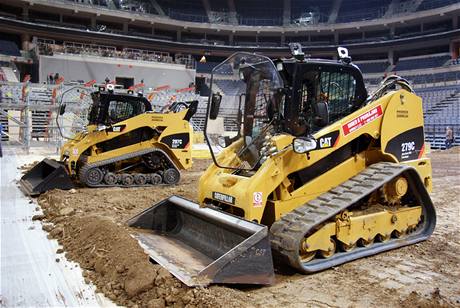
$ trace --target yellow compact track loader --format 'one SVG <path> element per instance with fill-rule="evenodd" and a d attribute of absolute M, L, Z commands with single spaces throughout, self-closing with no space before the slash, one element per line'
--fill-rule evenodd
<path fill-rule="evenodd" d="M 60 161 L 45 159 L 30 170 L 20 180 L 21 189 L 28 195 L 37 195 L 54 188 L 69 189 L 74 187 L 75 181 L 90 187 L 101 187 L 118 186 L 127 187 L 177 183 L 180 178 L 179 170 L 191 168 L 192 162 L 192 129 L 189 123 L 197 108 L 198 101 L 173 103 L 165 112 L 154 112 L 149 101 L 144 97 L 130 93 L 114 93 L 113 90 L 92 92 L 93 103 L 89 113 L 86 131 L 78 133 L 65 143 L 60 150 Z M 59 115 L 63 115 L 65 111 L 65 104 L 60 104 Z"/>
<path fill-rule="evenodd" d="M 273 257 L 303 273 L 313 273 L 347 262 L 425 240 L 433 233 L 436 220 L 435 210 L 428 193 L 432 188 L 431 164 L 425 153 L 422 101 L 403 78 L 392 76 L 385 79 L 374 93 L 368 96 L 359 67 L 353 65 L 346 49 L 339 47 L 339 60 L 305 59 L 299 44 L 291 45 L 293 57 L 272 62 L 269 58 L 255 54 L 236 53 L 213 69 L 211 84 L 212 94 L 208 103 L 205 136 L 214 161 L 199 179 L 199 205 L 174 195 L 128 220 L 130 226 L 143 229 L 137 236 L 152 258 L 189 286 L 213 283 L 271 284 L 274 280 Z"/>

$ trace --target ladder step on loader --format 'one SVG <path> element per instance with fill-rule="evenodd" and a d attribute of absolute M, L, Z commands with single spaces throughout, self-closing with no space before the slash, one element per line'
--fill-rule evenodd
<path fill-rule="evenodd" d="M 161 265 L 188 286 L 203 286 L 213 283 L 258 284 L 270 284 L 274 282 L 274 272 L 271 249 L 267 227 L 232 215 L 209 208 L 201 208 L 198 204 L 177 196 L 172 196 L 147 209 L 128 220 L 128 226 L 140 229 L 135 236 L 154 261 Z"/>

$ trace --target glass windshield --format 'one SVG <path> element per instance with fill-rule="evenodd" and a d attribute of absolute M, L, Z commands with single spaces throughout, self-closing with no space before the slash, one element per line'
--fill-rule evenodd
<path fill-rule="evenodd" d="M 211 81 L 211 94 L 209 100 L 205 133 L 214 159 L 218 166 L 226 168 L 250 170 L 255 168 L 260 160 L 259 151 L 264 140 L 264 136 L 270 133 L 273 116 L 273 106 L 279 104 L 277 94 L 279 89 L 283 87 L 283 83 L 273 63 L 269 58 L 259 55 L 248 53 L 236 53 L 213 69 Z M 225 157 L 219 154 L 223 148 L 233 146 L 233 153 L 237 153 L 232 157 Z"/>
<path fill-rule="evenodd" d="M 66 139 L 72 139 L 76 134 L 86 130 L 86 126 L 88 125 L 88 113 L 90 112 L 92 104 L 91 89 L 79 86 L 75 86 L 64 91 L 59 98 L 59 106 L 56 117 L 58 128 L 62 137 Z"/>

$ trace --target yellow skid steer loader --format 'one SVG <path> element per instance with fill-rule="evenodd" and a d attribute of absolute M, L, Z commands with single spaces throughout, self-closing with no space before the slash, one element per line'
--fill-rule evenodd
<path fill-rule="evenodd" d="M 189 286 L 216 283 L 271 284 L 274 279 L 273 257 L 303 273 L 313 273 L 347 262 L 425 240 L 432 234 L 436 221 L 435 210 L 428 193 L 432 188 L 431 163 L 425 152 L 422 101 L 403 78 L 393 76 L 386 78 L 372 95 L 367 94 L 360 69 L 352 63 L 346 49 L 339 48 L 339 60 L 306 59 L 298 43 L 291 46 L 293 57 L 272 62 L 268 57 L 247 53 L 236 53 L 213 69 L 211 83 L 212 94 L 208 102 L 205 136 L 214 160 L 199 180 L 198 204 L 174 195 L 127 221 L 130 226 L 143 229 L 137 236 L 152 258 Z M 228 93 L 218 93 L 229 85 L 236 87 Z"/>
<path fill-rule="evenodd" d="M 91 187 L 104 187 L 117 186 L 128 187 L 178 183 L 180 176 L 179 170 L 187 169 L 192 166 L 192 129 L 189 123 L 197 108 L 198 101 L 173 103 L 165 112 L 154 112 L 150 103 L 144 96 L 128 93 L 116 93 L 112 90 L 91 93 L 93 102 L 88 117 L 89 124 L 84 132 L 79 132 L 62 146 L 60 153 L 60 161 L 45 159 L 32 168 L 20 180 L 21 189 L 28 195 L 34 196 L 55 188 L 68 189 L 75 187 L 75 182 Z M 60 104 L 59 116 L 64 114 L 66 105 Z"/>

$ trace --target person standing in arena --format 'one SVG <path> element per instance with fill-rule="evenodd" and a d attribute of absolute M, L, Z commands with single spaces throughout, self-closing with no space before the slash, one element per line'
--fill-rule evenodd
<path fill-rule="evenodd" d="M 446 126 L 446 133 L 445 138 L 446 136 L 445 144 L 446 150 L 452 147 L 453 141 L 454 141 L 454 137 L 452 128 L 448 126 L 447 128 Z"/>
<path fill-rule="evenodd" d="M 2 151 L 2 147 L 1 145 L 2 141 L 1 143 L 3 132 L 3 127 L 1 123 L 0 124 L 0 158 L 4 157 L 3 156 Z"/>

